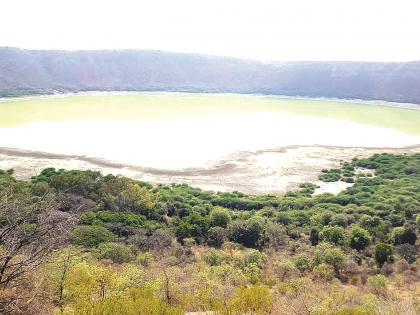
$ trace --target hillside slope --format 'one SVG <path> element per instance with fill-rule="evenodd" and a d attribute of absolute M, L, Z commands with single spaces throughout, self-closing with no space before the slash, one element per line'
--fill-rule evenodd
<path fill-rule="evenodd" d="M 304 62 L 266 63 L 232 58 L 190 54 L 173 53 L 158 51 L 132 50 L 66 51 L 42 51 L 11 48 L 0 48 L 0 96 L 7 96 L 42 93 L 98 90 L 103 91 L 117 90 L 140 91 L 177 91 L 255 93 L 302 96 L 373 99 L 402 102 L 420 103 L 420 62 L 392 63 L 348 62 Z"/>

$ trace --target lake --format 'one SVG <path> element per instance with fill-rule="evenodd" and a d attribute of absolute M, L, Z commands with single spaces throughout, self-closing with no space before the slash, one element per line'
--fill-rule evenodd
<path fill-rule="evenodd" d="M 173 176 L 184 176 L 189 183 L 187 176 L 207 176 L 204 170 L 218 170 L 219 173 L 207 174 L 214 176 L 242 174 L 259 163 L 263 163 L 264 172 L 259 169 L 253 172 L 255 186 L 268 185 L 268 178 L 274 182 L 271 172 L 281 175 L 278 170 L 286 165 L 279 160 L 279 153 L 305 147 L 320 148 L 367 149 L 401 148 L 420 145 L 420 110 L 333 100 L 311 100 L 248 95 L 217 94 L 157 93 L 100 93 L 89 95 L 67 95 L 48 97 L 5 100 L 0 101 L 0 147 L 54 154 L 101 161 L 121 164 L 121 167 L 139 167 L 142 174 L 155 172 L 153 180 L 184 181 Z M 320 167 L 325 165 L 309 160 L 317 153 L 304 151 L 310 156 L 301 163 L 313 163 Z M 302 159 L 302 152 L 282 159 Z M 161 170 L 162 176 L 170 176 L 166 179 L 158 176 L 156 170 Z M 201 171 L 191 175 L 187 171 Z M 353 154 L 347 151 L 343 156 Z M 269 152 L 277 152 L 273 157 Z M 218 183 L 208 183 L 215 187 Z"/>
<path fill-rule="evenodd" d="M 296 115 L 337 119 L 381 127 L 390 128 L 410 134 L 420 135 L 420 104 L 418 110 L 401 108 L 394 106 L 376 106 L 374 102 L 359 103 L 350 101 L 301 99 L 264 96 L 225 94 L 154 93 L 99 93 L 95 95 L 66 95 L 16 99 L 10 100 L 6 99 L 0 100 L 0 127 L 8 127 L 36 122 L 53 121 L 96 120 L 113 121 L 118 120 L 140 122 L 165 119 L 230 116 L 247 113 L 268 112 L 290 113 Z"/>

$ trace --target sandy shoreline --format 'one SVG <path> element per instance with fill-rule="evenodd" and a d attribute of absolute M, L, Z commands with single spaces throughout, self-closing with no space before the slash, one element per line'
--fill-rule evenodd
<path fill-rule="evenodd" d="M 340 166 L 343 161 L 348 161 L 355 157 L 364 157 L 377 153 L 389 152 L 398 154 L 420 152 L 420 146 L 414 146 L 403 148 L 367 148 L 324 146 L 290 146 L 280 148 L 250 152 L 238 152 L 227 159 L 218 161 L 212 167 L 174 170 L 158 169 L 111 162 L 101 159 L 82 156 L 55 154 L 5 148 L 0 148 L 0 169 L 14 168 L 16 177 L 20 179 L 28 179 L 32 176 L 38 174 L 44 168 L 51 167 L 69 169 L 87 169 L 98 170 L 105 174 L 124 175 L 135 179 L 147 181 L 154 183 L 184 183 L 207 190 L 222 191 L 231 191 L 238 190 L 246 193 L 261 194 L 271 193 L 280 194 L 295 189 L 303 182 L 313 182 L 321 186 L 319 192 L 327 192 L 336 193 L 349 186 L 345 183 L 321 183 L 317 179 L 322 169 Z"/>

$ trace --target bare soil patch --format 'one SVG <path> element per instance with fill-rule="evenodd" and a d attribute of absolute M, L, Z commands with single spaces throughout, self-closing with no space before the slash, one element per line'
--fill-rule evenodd
<path fill-rule="evenodd" d="M 336 193 L 348 187 L 344 182 L 324 183 L 319 181 L 318 177 L 322 169 L 338 167 L 343 161 L 349 161 L 355 157 L 361 158 L 377 153 L 394 153 L 398 154 L 420 152 L 420 146 L 401 148 L 368 148 L 321 146 L 289 146 L 274 149 L 251 152 L 238 152 L 205 168 L 190 168 L 175 170 L 168 170 L 116 163 L 97 158 L 83 156 L 54 154 L 5 148 L 0 148 L 0 169 L 14 168 L 16 177 L 20 179 L 28 179 L 48 167 L 71 169 L 87 169 L 98 170 L 105 174 L 123 175 L 136 179 L 156 183 L 184 183 L 207 190 L 222 191 L 239 191 L 255 194 L 265 194 L 269 193 L 282 194 L 290 190 L 297 189 L 302 182 L 314 182 L 320 186 L 319 193 L 326 192 Z"/>

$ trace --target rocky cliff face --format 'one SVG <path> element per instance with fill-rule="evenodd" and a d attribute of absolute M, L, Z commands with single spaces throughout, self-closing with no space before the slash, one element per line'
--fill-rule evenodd
<path fill-rule="evenodd" d="M 0 95 L 6 96 L 41 93 L 97 90 L 101 91 L 118 90 L 141 91 L 178 91 L 256 93 L 301 96 L 376 99 L 420 104 L 420 62 L 392 63 L 348 62 L 308 62 L 264 63 L 239 59 L 192 54 L 182 54 L 157 51 L 131 50 L 67 51 L 42 51 L 11 48 L 0 48 Z"/>

